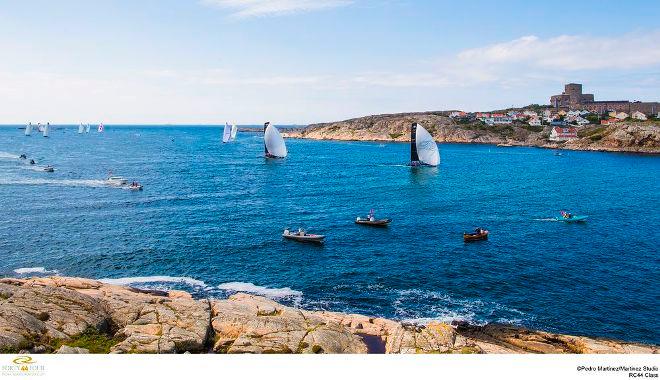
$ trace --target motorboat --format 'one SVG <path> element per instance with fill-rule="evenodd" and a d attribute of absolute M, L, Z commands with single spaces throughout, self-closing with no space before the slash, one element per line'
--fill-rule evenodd
<path fill-rule="evenodd" d="M 475 241 L 486 240 L 488 239 L 489 231 L 481 228 L 476 228 L 474 232 L 470 233 L 464 232 L 463 235 L 464 242 L 470 242 Z"/>
<path fill-rule="evenodd" d="M 363 217 L 358 216 L 355 221 L 356 224 L 368 225 L 371 226 L 384 227 L 388 225 L 392 220 L 388 218 L 378 219 L 375 218 L 374 210 L 372 209 L 366 218 L 361 218 Z"/>
<path fill-rule="evenodd" d="M 46 172 L 54 172 L 54 167 L 49 165 L 48 165 L 43 168 L 43 170 Z"/>
<path fill-rule="evenodd" d="M 144 186 L 135 181 L 130 184 L 128 188 L 132 191 L 142 191 Z"/>
<path fill-rule="evenodd" d="M 324 243 L 325 235 L 310 234 L 306 233 L 302 228 L 295 232 L 291 232 L 289 229 L 285 229 L 282 235 L 283 238 L 300 242 L 313 243 L 319 244 Z"/>
<path fill-rule="evenodd" d="M 116 186 L 122 186 L 127 184 L 128 182 L 125 178 L 118 176 L 110 176 L 106 181 L 109 185 Z"/>
<path fill-rule="evenodd" d="M 589 216 L 579 215 L 574 215 L 569 212 L 563 211 L 564 210 L 560 211 L 561 215 L 561 217 L 556 217 L 555 220 L 560 221 L 567 223 L 587 222 L 586 221 L 587 217 Z"/>

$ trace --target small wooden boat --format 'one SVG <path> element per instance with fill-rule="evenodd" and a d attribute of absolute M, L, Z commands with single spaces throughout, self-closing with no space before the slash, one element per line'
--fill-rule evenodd
<path fill-rule="evenodd" d="M 487 230 L 481 229 L 477 229 L 479 230 L 472 233 L 468 233 L 464 232 L 463 235 L 464 242 L 478 241 L 482 240 L 486 240 L 488 239 L 489 231 Z"/>
<path fill-rule="evenodd" d="M 304 231 L 305 230 L 300 229 L 296 232 L 292 232 L 287 229 L 285 229 L 282 235 L 283 238 L 300 242 L 321 244 L 324 243 L 325 235 L 309 234 Z"/>
<path fill-rule="evenodd" d="M 365 218 L 357 217 L 355 221 L 356 225 L 357 224 L 380 227 L 385 227 L 393 220 L 388 218 L 384 219 Z"/>

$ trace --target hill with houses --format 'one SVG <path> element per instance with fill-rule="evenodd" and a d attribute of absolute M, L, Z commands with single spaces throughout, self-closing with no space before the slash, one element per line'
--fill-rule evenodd
<path fill-rule="evenodd" d="M 362 141 L 381 141 L 404 142 L 410 141 L 409 131 L 411 123 L 418 122 L 428 130 L 438 143 L 476 143 L 518 146 L 533 146 L 555 149 L 614 151 L 646 153 L 656 154 L 660 153 L 660 114 L 648 115 L 638 112 L 631 114 L 614 111 L 602 114 L 596 114 L 586 110 L 565 110 L 552 108 L 548 106 L 531 105 L 522 108 L 485 112 L 439 111 L 373 115 L 336 122 L 313 124 L 306 127 L 288 130 L 284 137 L 327 140 Z"/>

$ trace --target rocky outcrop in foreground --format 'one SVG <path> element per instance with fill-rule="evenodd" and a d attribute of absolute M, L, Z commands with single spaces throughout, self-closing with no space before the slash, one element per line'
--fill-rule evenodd
<path fill-rule="evenodd" d="M 286 130 L 285 137 L 324 140 L 361 141 L 381 141 L 410 142 L 410 126 L 412 122 L 421 123 L 431 134 L 438 143 L 469 143 L 498 144 L 522 146 L 533 146 L 557 149 L 635 152 L 642 153 L 660 153 L 660 126 L 651 122 L 641 123 L 619 123 L 615 125 L 604 127 L 592 125 L 578 128 L 578 139 L 567 142 L 553 142 L 549 140 L 550 127 L 533 127 L 521 122 L 510 125 L 488 126 L 481 122 L 459 123 L 445 116 L 446 112 L 425 112 L 417 113 L 390 114 L 369 116 L 331 123 L 312 124 L 305 128 Z"/>
<path fill-rule="evenodd" d="M 62 277 L 23 279 L 4 278 L 0 280 L 0 352 L 69 353 L 326 353 L 657 353 L 659 347 L 607 340 L 548 333 L 507 325 L 470 326 L 465 324 L 449 325 L 438 321 L 423 325 L 408 325 L 395 321 L 352 314 L 294 309 L 262 297 L 238 293 L 224 300 L 195 300 L 188 293 L 179 291 L 151 291 L 106 284 L 94 280 Z"/>

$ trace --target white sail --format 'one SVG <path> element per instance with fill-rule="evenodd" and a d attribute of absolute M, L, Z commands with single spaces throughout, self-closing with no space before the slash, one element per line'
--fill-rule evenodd
<path fill-rule="evenodd" d="M 85 128 L 85 133 L 89 133 L 91 128 L 89 124 L 87 124 Z"/>
<path fill-rule="evenodd" d="M 43 128 L 43 137 L 47 137 L 49 136 L 49 132 L 50 126 L 48 122 Z"/>
<path fill-rule="evenodd" d="M 280 158 L 283 158 L 287 156 L 287 151 L 285 143 L 283 138 L 277 129 L 273 125 L 268 122 L 265 129 L 264 136 L 265 148 L 268 155 Z"/>
<path fill-rule="evenodd" d="M 83 124 L 80 124 L 78 130 L 78 134 L 82 134 L 84 132 L 84 128 Z"/>
<path fill-rule="evenodd" d="M 439 151 L 436 143 L 431 135 L 419 124 L 417 124 L 416 133 L 416 145 L 418 157 L 420 162 L 426 165 L 435 166 L 439 165 L 440 161 Z"/>
<path fill-rule="evenodd" d="M 25 131 L 25 135 L 27 136 L 31 135 L 32 128 L 32 124 L 30 123 L 26 126 Z"/>
<path fill-rule="evenodd" d="M 223 143 L 226 143 L 230 141 L 231 137 L 231 128 L 228 123 L 225 123 L 223 134 L 223 138 L 222 139 Z"/>
<path fill-rule="evenodd" d="M 231 132 L 230 137 L 232 141 L 235 140 L 237 133 L 237 126 L 234 124 L 232 124 L 231 128 Z"/>
<path fill-rule="evenodd" d="M 104 132 L 104 128 L 103 124 L 99 124 L 98 127 L 97 131 L 99 132 L 97 133 L 102 133 Z"/>

